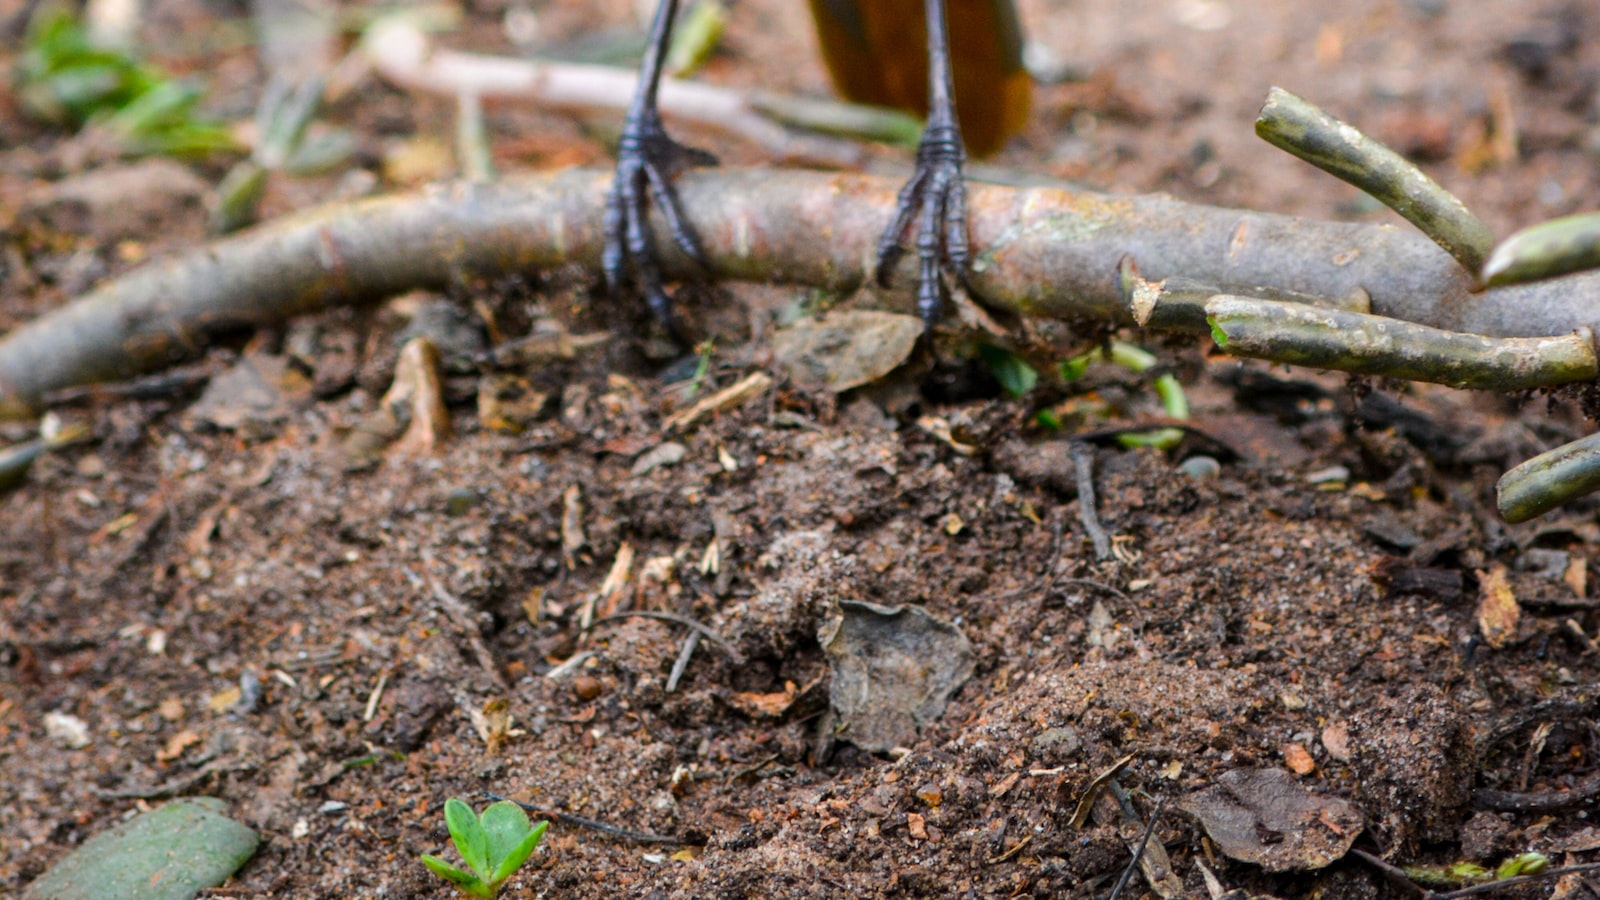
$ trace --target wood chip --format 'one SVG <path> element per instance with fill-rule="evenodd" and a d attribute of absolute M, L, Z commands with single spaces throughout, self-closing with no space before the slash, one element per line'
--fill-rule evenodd
<path fill-rule="evenodd" d="M 1477 617 L 1480 632 L 1488 646 L 1498 649 L 1503 648 L 1515 638 L 1520 620 L 1520 608 L 1509 582 L 1505 566 L 1497 563 L 1487 570 L 1479 570 L 1480 589 Z"/>
<path fill-rule="evenodd" d="M 748 376 L 736 384 L 703 398 L 691 405 L 670 415 L 663 423 L 663 430 L 669 432 L 679 432 L 688 430 L 713 414 L 740 406 L 764 394 L 773 385 L 773 379 L 764 373 L 758 372 Z"/>

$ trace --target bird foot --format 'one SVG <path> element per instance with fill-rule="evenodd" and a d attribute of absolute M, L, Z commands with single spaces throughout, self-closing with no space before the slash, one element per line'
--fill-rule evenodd
<path fill-rule="evenodd" d="M 932 328 L 942 311 L 945 289 L 940 273 L 946 264 L 954 277 L 964 282 L 970 259 L 965 187 L 962 171 L 966 155 L 956 127 L 930 124 L 919 145 L 914 173 L 898 195 L 896 215 L 881 236 L 878 247 L 879 263 L 876 275 L 880 285 L 887 287 L 896 264 L 907 250 L 899 241 L 915 219 L 917 223 L 915 246 L 919 265 L 916 296 L 917 308 L 926 328 Z"/>
<path fill-rule="evenodd" d="M 670 329 L 673 324 L 672 302 L 665 292 L 649 226 L 649 209 L 652 199 L 667 222 L 671 236 L 683 253 L 703 267 L 707 264 L 699 241 L 685 216 L 672 180 L 685 168 L 718 164 L 715 156 L 703 150 L 684 146 L 668 136 L 658 115 L 651 111 L 627 118 L 619 144 L 616 173 L 607 197 L 603 223 L 604 235 L 602 266 L 608 290 L 615 294 L 631 274 L 657 319 Z"/>

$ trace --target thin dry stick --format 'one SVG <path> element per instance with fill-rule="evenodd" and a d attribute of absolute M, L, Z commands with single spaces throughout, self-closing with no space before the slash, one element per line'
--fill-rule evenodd
<path fill-rule="evenodd" d="M 601 246 L 600 219 L 609 171 L 570 170 L 480 185 L 454 184 L 407 195 L 332 206 L 256 228 L 122 276 L 0 339 L 0 417 L 31 414 L 47 392 L 87 383 L 129 378 L 195 354 L 217 335 L 339 305 L 374 301 L 416 289 L 448 287 L 466 280 L 577 264 L 597 270 Z M 1118 279 L 1119 261 L 1132 254 L 1150 279 L 1179 274 L 1224 289 L 1235 283 L 1341 298 L 1365 289 L 1377 314 L 1449 330 L 1495 336 L 1548 335 L 1600 327 L 1600 274 L 1593 273 L 1471 294 L 1472 278 L 1423 236 L 1374 226 L 1320 222 L 1190 205 L 1160 197 L 1113 197 L 1055 189 L 972 185 L 967 206 L 977 255 L 968 282 L 982 302 L 1029 316 L 1132 322 Z M 687 215 L 694 221 L 717 278 L 800 283 L 846 293 L 869 282 L 877 237 L 893 210 L 899 184 L 889 178 L 768 170 L 685 173 L 677 182 Z M 663 231 L 656 239 L 667 275 L 682 278 L 698 274 Z"/>
<path fill-rule="evenodd" d="M 486 100 L 519 100 L 557 108 L 626 111 L 635 92 L 637 72 L 621 68 L 474 54 L 435 47 L 415 17 L 401 13 L 375 22 L 363 36 L 362 49 L 381 75 L 408 90 L 454 97 L 470 96 Z M 659 89 L 659 107 L 664 116 L 711 126 L 755 142 L 777 157 L 843 167 L 858 164 L 864 155 L 860 144 L 844 140 L 795 134 L 762 113 L 748 94 L 708 84 L 665 78 Z"/>
<path fill-rule="evenodd" d="M 1085 442 L 1075 441 L 1070 444 L 1070 452 L 1075 468 L 1079 518 L 1090 538 L 1098 561 L 1104 561 L 1112 557 L 1112 541 L 1098 520 L 1093 475 L 1093 448 Z"/>
<path fill-rule="evenodd" d="M 701 638 L 701 632 L 692 629 L 685 638 L 665 686 L 665 693 L 674 693 Z"/>
<path fill-rule="evenodd" d="M 1165 805 L 1165 798 L 1161 798 L 1152 812 L 1148 823 L 1128 865 L 1124 870 L 1106 900 L 1116 900 L 1135 872 L 1143 859 L 1150 840 Z"/>
<path fill-rule="evenodd" d="M 652 618 L 685 626 L 700 634 L 711 641 L 726 652 L 736 662 L 742 662 L 742 655 L 736 647 L 707 626 L 695 620 L 667 612 L 640 610 L 631 610 L 595 619 L 590 627 L 634 617 Z"/>
<path fill-rule="evenodd" d="M 1474 791 L 1472 797 L 1473 806 L 1478 809 L 1530 813 L 1549 813 L 1573 809 L 1587 805 L 1600 796 L 1600 773 L 1593 773 L 1578 780 L 1567 790 L 1539 792 L 1520 792 L 1480 789 Z"/>
<path fill-rule="evenodd" d="M 536 817 L 552 819 L 632 842 L 650 844 L 687 844 L 693 842 L 670 836 L 638 831 L 613 825 L 600 821 L 554 809 L 546 808 L 505 797 L 491 792 L 485 792 L 485 796 L 494 801 L 510 801 Z"/>

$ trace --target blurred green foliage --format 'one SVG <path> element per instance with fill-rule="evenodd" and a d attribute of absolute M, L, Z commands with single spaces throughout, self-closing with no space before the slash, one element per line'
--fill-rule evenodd
<path fill-rule="evenodd" d="M 110 139 L 119 150 L 130 155 L 158 154 L 200 156 L 239 149 L 227 127 L 201 117 L 197 106 L 205 90 L 192 81 L 177 78 L 123 50 L 95 45 L 78 17 L 60 8 L 45 8 L 33 17 L 14 75 L 14 85 L 24 111 L 37 120 L 65 128 L 92 129 Z"/>

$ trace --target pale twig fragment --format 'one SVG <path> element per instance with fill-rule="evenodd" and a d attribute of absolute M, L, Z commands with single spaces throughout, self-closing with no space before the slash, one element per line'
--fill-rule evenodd
<path fill-rule="evenodd" d="M 705 397 L 667 417 L 663 423 L 663 430 L 667 432 L 680 432 L 688 430 L 710 415 L 741 406 L 765 393 L 773 383 L 772 378 L 764 373 L 756 372 L 727 388 Z"/>

